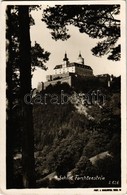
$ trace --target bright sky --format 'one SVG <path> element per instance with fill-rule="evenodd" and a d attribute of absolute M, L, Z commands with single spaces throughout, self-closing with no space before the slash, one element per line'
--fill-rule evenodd
<path fill-rule="evenodd" d="M 63 58 L 66 50 L 70 62 L 74 62 L 78 60 L 77 59 L 79 52 L 80 50 L 83 58 L 84 57 L 85 64 L 91 66 L 95 75 L 100 74 L 108 73 L 113 75 L 118 76 L 121 74 L 121 62 L 114 62 L 110 60 L 109 59 L 108 61 L 106 56 L 101 57 L 97 57 L 93 56 L 91 50 L 96 44 L 96 43 L 101 40 L 89 38 L 89 36 L 84 33 L 80 33 L 77 27 L 71 26 L 69 28 L 69 32 L 71 36 L 71 38 L 66 41 L 62 41 L 60 40 L 56 41 L 52 39 L 50 32 L 50 30 L 46 28 L 46 24 L 45 23 L 41 21 L 43 9 L 38 11 L 32 11 L 32 15 L 35 21 L 35 25 L 31 27 L 31 32 L 30 30 L 31 38 L 31 42 L 33 46 L 35 42 L 35 41 L 40 44 L 42 48 L 51 53 L 49 58 L 50 58 L 46 65 L 48 68 L 47 72 L 38 68 L 34 72 L 32 82 L 32 87 L 36 89 L 38 82 L 44 81 L 47 79 L 45 79 L 47 74 L 53 74 L 53 69 L 55 65 L 60 64 L 63 62 Z"/>

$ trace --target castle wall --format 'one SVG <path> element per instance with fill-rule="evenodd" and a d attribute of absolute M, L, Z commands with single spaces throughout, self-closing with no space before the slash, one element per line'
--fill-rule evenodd
<path fill-rule="evenodd" d="M 69 72 L 63 74 L 59 74 L 47 75 L 46 78 L 47 81 L 51 81 L 55 79 L 59 79 L 69 76 Z"/>
<path fill-rule="evenodd" d="M 63 67 L 58 69 L 54 69 L 54 74 L 63 74 L 69 72 L 75 73 L 75 66 L 71 66 L 73 67 Z"/>
<path fill-rule="evenodd" d="M 71 79 L 72 81 L 71 76 L 68 76 L 60 79 L 59 79 L 45 82 L 44 84 L 44 88 L 45 90 L 47 86 L 48 87 L 50 85 L 56 85 L 58 83 L 62 83 L 60 84 L 64 83 L 68 83 L 71 87 Z"/>
<path fill-rule="evenodd" d="M 43 90 L 44 88 L 44 83 L 43 82 L 39 82 L 37 88 L 38 93 L 39 92 Z"/>
<path fill-rule="evenodd" d="M 89 67 L 82 64 L 72 63 L 70 63 L 70 66 L 64 66 L 60 65 L 56 66 L 56 68 L 54 70 L 54 74 L 52 75 L 47 75 L 46 78 L 46 82 L 44 84 L 44 89 L 46 89 L 46 87 L 50 85 L 54 85 L 58 83 L 58 82 L 63 83 L 67 83 L 71 86 L 73 85 L 74 81 L 77 76 L 84 77 L 84 78 L 87 77 L 87 78 L 93 76 L 93 70 Z"/>
<path fill-rule="evenodd" d="M 93 71 L 90 69 L 83 68 L 79 67 L 76 66 L 75 68 L 75 72 L 80 75 L 83 76 L 93 76 Z"/>
<path fill-rule="evenodd" d="M 93 70 L 91 69 L 89 69 L 77 66 L 72 66 L 70 67 L 61 68 L 57 69 L 54 69 L 54 75 L 58 75 L 65 74 L 69 72 L 72 73 L 76 73 L 82 76 L 92 76 L 93 74 Z"/>

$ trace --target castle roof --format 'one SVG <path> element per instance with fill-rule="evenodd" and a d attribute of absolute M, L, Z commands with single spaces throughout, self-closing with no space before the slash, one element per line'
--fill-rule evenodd
<path fill-rule="evenodd" d="M 92 68 L 90 66 L 81 64 L 74 62 L 67 64 L 66 67 L 74 67 L 72 66 L 80 67 L 86 69 L 92 70 Z M 61 63 L 60 65 L 56 65 L 54 69 L 58 69 L 63 68 L 63 65 Z"/>

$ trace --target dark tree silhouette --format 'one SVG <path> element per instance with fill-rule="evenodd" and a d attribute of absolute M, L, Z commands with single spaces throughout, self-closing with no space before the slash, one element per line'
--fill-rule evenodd
<path fill-rule="evenodd" d="M 22 129 L 23 133 L 22 142 L 23 140 L 22 149 L 22 155 L 23 175 L 23 183 L 24 187 L 30 188 L 35 186 L 35 182 L 34 165 L 34 147 L 33 126 L 32 105 L 27 105 L 24 101 L 24 97 L 26 94 L 30 94 L 31 90 L 31 57 L 30 50 L 31 52 L 30 35 L 29 30 L 30 26 L 29 11 L 29 7 L 27 6 L 19 6 L 19 41 L 20 61 L 20 84 L 21 88 L 20 91 L 21 97 L 22 119 L 23 124 Z"/>
<path fill-rule="evenodd" d="M 120 45 L 117 45 L 117 42 L 120 36 L 120 20 L 116 19 L 115 20 L 115 15 L 119 14 L 120 10 L 120 5 L 66 5 L 60 6 L 62 5 L 57 5 L 53 7 L 48 7 L 44 12 L 42 17 L 42 21 L 46 22 L 48 28 L 52 30 L 51 34 L 54 39 L 57 40 L 59 39 L 66 40 L 70 37 L 67 27 L 69 25 L 73 25 L 79 28 L 80 33 L 86 33 L 89 37 L 103 39 L 100 43 L 99 41 L 96 47 L 92 48 L 93 55 L 100 56 L 109 54 L 108 55 L 108 59 L 118 61 L 116 60 L 120 60 Z"/>
<path fill-rule="evenodd" d="M 6 76 L 7 74 L 6 79 L 7 87 L 6 91 L 7 101 L 7 113 L 6 122 L 7 126 L 6 131 L 6 152 L 7 150 L 6 157 L 6 170 L 8 174 L 7 175 L 7 188 L 11 188 L 13 184 L 13 135 L 14 135 L 12 130 L 12 126 L 13 122 L 12 117 L 13 99 L 12 82 L 13 73 L 12 62 L 13 61 L 12 58 L 13 57 L 12 50 L 12 42 L 11 33 L 10 31 L 12 23 L 11 18 L 11 6 L 6 10 L 7 18 L 7 30 L 6 37 L 9 42 L 7 40 L 7 46 L 6 44 L 7 50 L 7 59 Z"/>
<path fill-rule="evenodd" d="M 7 94 L 7 131 L 6 129 L 7 135 L 7 159 L 6 157 L 7 163 L 7 188 L 17 187 L 13 180 L 14 172 L 13 165 L 14 161 L 13 158 L 14 154 L 14 150 L 17 149 L 17 143 L 19 144 L 22 151 L 23 179 L 23 187 L 28 188 L 35 187 L 34 166 L 34 146 L 33 129 L 33 125 L 32 106 L 24 104 L 24 97 L 26 94 L 31 92 L 31 84 L 32 72 L 37 66 L 45 70 L 47 69 L 45 64 L 49 58 L 50 53 L 41 48 L 39 44 L 35 43 L 35 44 L 31 49 L 30 34 L 30 25 L 34 25 L 34 21 L 30 15 L 30 10 L 35 8 L 36 6 L 32 7 L 28 6 L 7 6 L 6 14 L 7 18 L 7 27 L 6 31 L 7 45 L 7 66 L 6 70 Z M 22 143 L 20 142 L 21 140 L 16 141 L 15 134 L 19 137 L 20 132 L 22 135 L 20 139 L 22 139 Z M 18 116 L 15 108 L 18 108 L 19 112 L 19 116 Z M 18 125 L 18 127 L 15 126 Z"/>

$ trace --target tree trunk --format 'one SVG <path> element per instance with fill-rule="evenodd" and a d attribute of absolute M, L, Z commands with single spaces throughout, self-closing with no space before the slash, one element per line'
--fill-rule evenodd
<path fill-rule="evenodd" d="M 30 28 L 29 7 L 27 6 L 19 6 L 19 40 L 20 44 L 19 48 L 20 52 L 20 85 L 21 89 L 20 93 L 21 97 L 22 117 L 23 124 L 22 127 L 23 134 L 22 139 L 22 155 L 23 175 L 23 184 L 24 188 L 34 188 L 35 186 L 35 176 L 34 165 L 35 167 L 34 158 L 34 139 L 33 120 L 32 109 L 32 105 L 27 105 L 24 101 L 24 97 L 26 94 L 30 94 L 31 90 L 31 52 L 30 54 L 31 49 L 30 34 Z"/>
<path fill-rule="evenodd" d="M 6 81 L 7 87 L 6 91 L 7 105 L 6 112 L 7 110 L 6 125 L 6 187 L 9 188 L 13 188 L 14 183 L 13 181 L 14 177 L 13 166 L 13 149 L 14 151 L 13 144 L 13 139 L 14 135 L 13 126 L 13 120 L 12 116 L 13 116 L 12 112 L 13 102 L 13 95 L 12 78 L 13 70 L 12 65 L 13 61 L 12 50 L 12 45 L 11 28 L 11 6 L 8 6 L 6 12 L 6 16 L 7 18 L 6 23 L 7 21 L 6 38 L 7 39 L 6 46 L 6 54 L 7 58 L 6 65 Z"/>

